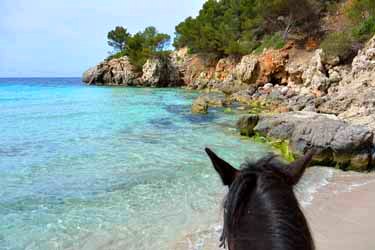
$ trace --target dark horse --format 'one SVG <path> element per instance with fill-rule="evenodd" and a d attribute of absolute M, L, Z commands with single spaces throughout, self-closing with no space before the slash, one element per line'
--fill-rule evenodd
<path fill-rule="evenodd" d="M 297 184 L 311 160 L 313 155 L 312 151 L 308 153 L 303 157 L 296 161 L 290 164 L 286 164 L 279 160 L 273 155 L 268 156 L 254 163 L 245 163 L 241 170 L 236 169 L 213 153 L 210 149 L 206 149 L 215 169 L 219 173 L 224 185 L 229 186 L 229 191 L 224 202 L 224 224 L 223 233 L 221 239 L 221 247 L 227 245 L 230 250 L 311 250 L 315 249 L 311 234 L 308 225 L 293 191 L 293 186 Z"/>

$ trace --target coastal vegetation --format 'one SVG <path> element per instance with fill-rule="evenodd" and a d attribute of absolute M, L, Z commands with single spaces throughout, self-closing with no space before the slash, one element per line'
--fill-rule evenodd
<path fill-rule="evenodd" d="M 375 1 L 371 0 L 353 0 L 344 2 L 338 1 L 331 5 L 331 12 L 342 16 L 341 20 L 344 24 L 342 28 L 332 33 L 328 33 L 322 42 L 321 46 L 330 56 L 337 56 L 345 60 L 350 56 L 354 56 L 358 49 L 361 48 L 363 43 L 370 39 L 373 34 L 375 34 Z"/>
<path fill-rule="evenodd" d="M 113 30 L 108 33 L 107 37 L 108 41 L 108 45 L 113 48 L 114 52 L 108 59 L 119 58 L 125 56 L 127 56 L 134 67 L 135 66 L 140 71 L 148 58 L 155 56 L 162 56 L 168 52 L 164 51 L 168 48 L 171 37 L 167 34 L 159 33 L 156 28 L 152 26 L 145 28 L 145 30 L 137 33 L 133 35 L 129 33 L 126 28 L 119 26 Z"/>
<path fill-rule="evenodd" d="M 321 46 L 329 55 L 342 57 L 344 59 L 354 54 L 375 32 L 375 2 L 371 0 L 357 0 L 349 1 L 333 0 L 329 1 L 313 0 L 274 0 L 270 1 L 260 0 L 208 0 L 203 6 L 198 16 L 194 18 L 190 17 L 176 26 L 176 36 L 173 44 L 177 49 L 187 47 L 191 53 L 214 53 L 220 56 L 237 55 L 243 55 L 255 52 L 259 53 L 268 48 L 281 48 L 287 40 L 292 39 L 302 40 L 312 38 L 322 41 Z M 341 16 L 339 22 L 343 22 L 344 26 L 340 29 L 328 32 L 324 30 L 322 18 L 328 14 Z"/>
<path fill-rule="evenodd" d="M 235 55 L 240 56 L 252 53 L 260 53 L 268 48 L 281 49 L 288 40 L 307 40 L 312 38 L 320 42 L 321 46 L 328 55 L 340 57 L 345 60 L 354 54 L 375 32 L 375 2 L 371 0 L 354 0 L 350 1 L 334 0 L 325 1 L 317 0 L 207 0 L 204 4 L 197 17 L 189 17 L 177 25 L 173 45 L 176 49 L 187 48 L 190 53 L 212 53 L 220 57 Z M 123 26 L 118 26 L 107 34 L 108 43 L 113 49 L 113 54 L 107 59 L 119 58 L 126 55 L 139 72 L 147 59 L 157 56 L 165 56 L 169 54 L 166 50 L 170 47 L 171 37 L 167 34 L 159 33 L 155 27 L 151 26 L 142 31 L 131 34 Z M 322 20 L 324 16 L 337 16 L 341 18 L 335 22 L 343 23 L 342 28 L 326 31 Z"/>
<path fill-rule="evenodd" d="M 286 0 L 282 1 L 276 0 L 271 1 L 259 0 L 224 0 L 220 1 L 208 0 L 204 5 L 196 18 L 189 17 L 176 27 L 176 37 L 173 44 L 177 48 L 188 47 L 191 52 L 209 52 L 216 53 L 220 55 L 228 55 L 237 54 L 242 55 L 250 53 L 256 49 L 266 45 L 279 47 L 282 42 L 287 40 L 290 32 L 297 31 L 304 33 L 312 33 L 316 31 L 318 27 L 316 22 L 319 17 L 316 5 L 321 5 L 320 1 L 298 0 Z"/>

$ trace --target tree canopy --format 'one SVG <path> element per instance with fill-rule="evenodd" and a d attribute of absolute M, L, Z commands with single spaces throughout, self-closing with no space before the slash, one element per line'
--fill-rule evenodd
<path fill-rule="evenodd" d="M 176 37 L 174 41 L 174 47 L 179 48 L 186 46 L 190 48 L 192 52 L 211 52 L 223 55 L 234 54 L 245 54 L 251 52 L 261 44 L 262 39 L 266 36 L 278 34 L 278 36 L 286 40 L 290 32 L 297 29 L 302 32 L 309 32 L 314 31 L 318 17 L 317 11 L 321 1 L 315 0 L 212 0 L 207 0 L 196 18 L 189 17 L 176 27 Z"/>
<path fill-rule="evenodd" d="M 137 33 L 133 35 L 129 34 L 125 28 L 121 27 L 117 27 L 113 30 L 108 33 L 108 43 L 114 50 L 115 54 L 109 57 L 112 58 L 116 58 L 124 56 L 128 56 L 132 64 L 139 69 L 141 68 L 148 58 L 158 55 L 162 54 L 169 45 L 170 41 L 170 36 L 167 34 L 159 33 L 155 27 L 151 26 L 144 29 L 146 30 Z"/>
<path fill-rule="evenodd" d="M 117 26 L 114 30 L 110 31 L 107 36 L 108 41 L 108 45 L 114 48 L 115 51 L 122 51 L 127 43 L 129 38 L 130 38 L 130 34 L 128 33 L 126 29 L 120 26 Z"/>

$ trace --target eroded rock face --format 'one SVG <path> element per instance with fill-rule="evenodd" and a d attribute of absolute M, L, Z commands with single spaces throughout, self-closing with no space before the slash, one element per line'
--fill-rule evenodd
<path fill-rule="evenodd" d="M 166 57 L 164 58 L 155 58 L 147 60 L 147 61 L 143 67 L 143 74 L 141 80 L 142 86 L 159 87 L 167 87 L 180 86 L 182 82 L 178 69 L 171 62 L 170 58 Z"/>
<path fill-rule="evenodd" d="M 97 71 L 97 67 L 96 66 L 91 68 L 90 68 L 84 72 L 82 77 L 82 81 L 88 84 L 92 84 L 92 82 L 95 78 L 96 77 L 95 75 Z"/>
<path fill-rule="evenodd" d="M 277 50 L 271 49 L 266 51 L 258 57 L 259 65 L 259 70 L 256 82 L 262 84 L 270 82 L 274 83 L 287 84 L 287 74 L 285 69 L 289 56 L 287 51 L 283 50 Z"/>
<path fill-rule="evenodd" d="M 109 85 L 114 86 L 119 85 L 128 86 L 137 85 L 137 79 L 139 75 L 136 71 L 134 67 L 130 63 L 128 57 L 121 57 L 123 58 L 114 59 L 107 61 L 101 63 L 95 67 L 91 68 L 84 73 L 82 80 L 88 84 L 103 85 Z"/>
<path fill-rule="evenodd" d="M 191 56 L 184 60 L 184 64 L 180 67 L 183 75 L 184 84 L 189 88 L 194 89 L 201 89 L 206 88 L 210 81 L 214 79 L 216 67 L 218 60 L 217 56 L 212 54 L 195 54 Z"/>
<path fill-rule="evenodd" d="M 220 59 L 216 65 L 214 78 L 218 81 L 223 81 L 227 79 L 228 79 L 229 76 L 234 70 L 239 61 L 239 58 L 234 56 L 231 56 L 227 57 Z"/>
<path fill-rule="evenodd" d="M 360 51 L 359 52 L 357 56 L 353 59 L 352 68 L 352 72 L 354 76 L 357 76 L 359 73 L 364 72 L 373 71 L 375 67 L 375 35 L 366 45 L 364 49 Z"/>
<path fill-rule="evenodd" d="M 319 49 L 317 50 L 316 50 L 315 54 L 312 58 L 304 71 L 302 75 L 303 82 L 305 86 L 310 86 L 315 90 L 321 92 L 326 92 L 330 86 L 330 81 L 326 74 L 326 69 L 324 66 L 323 61 L 324 55 L 325 57 L 323 50 Z"/>
<path fill-rule="evenodd" d="M 257 56 L 253 55 L 247 55 L 242 58 L 240 63 L 238 64 L 234 70 L 234 74 L 236 78 L 240 81 L 244 83 L 250 84 L 256 82 L 257 74 L 258 60 Z"/>
<path fill-rule="evenodd" d="M 349 167 L 355 170 L 367 170 L 371 164 L 372 153 L 374 148 L 373 142 L 374 138 L 374 133 L 364 126 L 360 126 L 352 125 L 331 115 L 319 114 L 312 112 L 289 112 L 271 116 L 260 116 L 257 125 L 253 128 L 253 133 L 257 133 L 261 135 L 276 139 L 289 140 L 291 150 L 298 155 L 302 155 L 307 150 L 312 148 L 318 149 L 319 153 L 314 159 L 325 164 L 338 164 L 344 168 Z"/>
<path fill-rule="evenodd" d="M 364 125 L 373 131 L 375 131 L 375 56 L 375 35 L 367 44 L 364 49 L 360 51 L 353 61 L 351 73 L 347 74 L 340 71 L 343 79 L 338 86 L 331 91 L 327 101 L 321 104 L 318 108 L 320 112 L 334 114 L 342 119 L 358 125 Z"/>

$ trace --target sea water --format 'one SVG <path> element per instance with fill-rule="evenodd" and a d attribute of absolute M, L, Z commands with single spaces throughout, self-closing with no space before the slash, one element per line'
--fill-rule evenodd
<path fill-rule="evenodd" d="M 193 115 L 190 111 L 191 102 L 199 93 L 180 89 L 118 88 L 85 86 L 77 78 L 61 79 L 30 79 L 0 79 L 0 249 L 20 250 L 25 249 L 41 250 L 62 249 L 113 249 L 140 250 L 153 249 L 160 250 L 173 248 L 173 242 L 190 230 L 200 230 L 216 223 L 220 215 L 218 211 L 224 191 L 220 181 L 204 151 L 204 147 L 209 147 L 237 167 L 246 157 L 254 159 L 261 157 L 271 150 L 268 146 L 255 143 L 248 139 L 239 136 L 234 127 L 238 115 L 226 114 L 219 109 L 213 110 L 207 115 Z M 311 188 L 321 184 L 321 174 L 315 174 L 307 188 L 301 187 L 300 193 L 309 200 Z"/>

